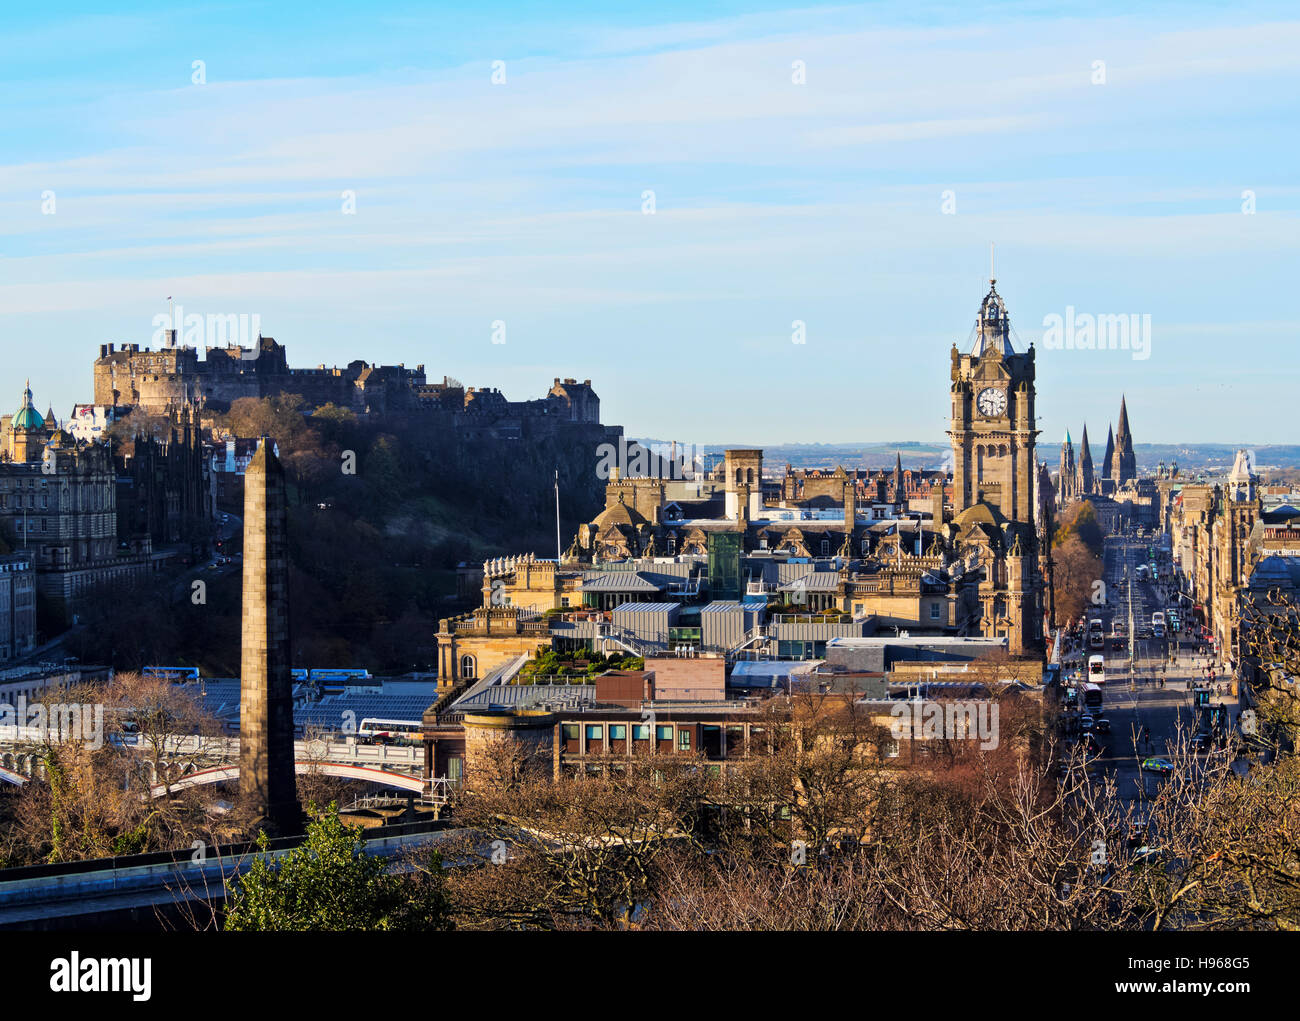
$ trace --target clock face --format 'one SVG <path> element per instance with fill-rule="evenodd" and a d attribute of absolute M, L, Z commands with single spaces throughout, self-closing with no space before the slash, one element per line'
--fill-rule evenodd
<path fill-rule="evenodd" d="M 1006 393 L 1001 389 L 994 387 L 989 387 L 980 392 L 977 399 L 977 406 L 979 411 L 986 416 L 993 417 L 1001 415 L 1006 411 L 1007 403 Z"/>

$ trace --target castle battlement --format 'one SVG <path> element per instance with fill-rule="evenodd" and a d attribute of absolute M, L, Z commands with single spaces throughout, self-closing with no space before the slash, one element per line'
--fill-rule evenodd
<path fill-rule="evenodd" d="M 480 426 L 514 435 L 519 429 L 501 421 L 509 419 L 599 424 L 599 401 L 588 380 L 557 379 L 542 399 L 512 403 L 496 387 L 467 388 L 449 376 L 434 384 L 427 383 L 424 366 L 378 365 L 357 359 L 344 366 L 290 367 L 286 349 L 271 337 L 258 335 L 255 343 L 218 345 L 164 345 L 155 349 L 137 344 L 102 344 L 93 368 L 95 405 L 125 409 L 139 407 L 160 415 L 188 407 L 224 411 L 242 397 L 262 398 L 287 393 L 302 395 L 307 410 L 329 404 L 352 409 L 359 414 L 396 414 L 435 411 L 471 416 Z"/>

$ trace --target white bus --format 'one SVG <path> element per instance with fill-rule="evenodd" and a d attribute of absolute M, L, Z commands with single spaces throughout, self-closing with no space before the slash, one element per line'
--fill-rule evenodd
<path fill-rule="evenodd" d="M 1104 665 L 1104 659 L 1102 655 L 1093 655 L 1088 658 L 1087 667 L 1087 683 L 1099 685 L 1104 685 L 1106 681 Z"/>
<path fill-rule="evenodd" d="M 358 738 L 362 740 L 382 743 L 390 741 L 402 743 L 417 743 L 422 737 L 422 724 L 418 721 L 400 720 L 376 718 L 364 718 L 358 729 Z"/>
<path fill-rule="evenodd" d="M 1103 625 L 1101 618 L 1094 618 L 1089 621 L 1089 643 L 1091 648 L 1098 649 L 1103 648 L 1105 639 Z"/>

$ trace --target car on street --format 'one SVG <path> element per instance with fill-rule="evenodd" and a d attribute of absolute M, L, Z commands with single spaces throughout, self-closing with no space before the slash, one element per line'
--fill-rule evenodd
<path fill-rule="evenodd" d="M 1093 732 L 1100 734 L 1109 734 L 1111 729 L 1110 721 L 1106 716 L 1096 717 L 1093 721 Z"/>
<path fill-rule="evenodd" d="M 1081 715 L 1080 722 L 1080 730 L 1085 733 L 1091 732 L 1094 726 L 1094 719 L 1090 714 Z"/>
<path fill-rule="evenodd" d="M 1144 759 L 1141 764 L 1141 770 L 1148 772 L 1152 772 L 1161 775 L 1166 775 L 1172 773 L 1174 769 L 1174 764 L 1168 758 L 1158 756 Z"/>

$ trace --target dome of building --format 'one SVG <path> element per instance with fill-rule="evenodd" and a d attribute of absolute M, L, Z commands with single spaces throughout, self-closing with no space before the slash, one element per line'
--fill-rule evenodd
<path fill-rule="evenodd" d="M 593 523 L 598 529 L 603 529 L 611 525 L 620 526 L 629 526 L 635 529 L 648 524 L 645 517 L 621 500 L 608 507 L 597 516 Z"/>
<path fill-rule="evenodd" d="M 979 502 L 965 509 L 954 518 L 954 525 L 964 528 L 972 524 L 988 525 L 998 528 L 1007 523 L 1005 516 L 996 508 L 984 502 Z"/>
<path fill-rule="evenodd" d="M 38 430 L 44 428 L 45 421 L 33 404 L 29 381 L 24 392 L 23 405 L 15 415 L 11 423 L 11 429 Z"/>

